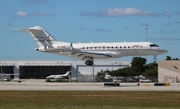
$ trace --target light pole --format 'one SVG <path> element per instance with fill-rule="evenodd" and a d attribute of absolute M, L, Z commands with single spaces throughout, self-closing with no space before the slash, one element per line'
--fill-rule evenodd
<path fill-rule="evenodd" d="M 146 26 L 146 43 L 147 41 L 147 30 L 148 28 Z"/>
<path fill-rule="evenodd" d="M 1 78 L 2 76 L 2 62 L 0 62 L 1 66 Z"/>
<path fill-rule="evenodd" d="M 146 26 L 146 43 L 147 41 L 147 30 L 148 28 Z M 147 57 L 146 55 L 146 59 L 147 61 Z"/>
<path fill-rule="evenodd" d="M 94 79 L 94 64 L 92 65 L 93 71 L 93 82 L 95 82 Z"/>

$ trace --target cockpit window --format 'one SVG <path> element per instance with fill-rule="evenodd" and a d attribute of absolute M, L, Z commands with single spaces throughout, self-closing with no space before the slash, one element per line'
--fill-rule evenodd
<path fill-rule="evenodd" d="M 150 47 L 160 47 L 158 45 L 154 44 L 150 44 Z"/>

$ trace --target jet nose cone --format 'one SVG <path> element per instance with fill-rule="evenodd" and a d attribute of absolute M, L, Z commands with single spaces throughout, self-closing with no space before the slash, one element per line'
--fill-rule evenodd
<path fill-rule="evenodd" d="M 164 54 L 168 52 L 167 50 L 163 49 L 160 50 L 161 54 Z"/>

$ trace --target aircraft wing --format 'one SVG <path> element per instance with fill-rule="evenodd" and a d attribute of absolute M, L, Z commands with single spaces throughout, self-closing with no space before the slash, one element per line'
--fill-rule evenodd
<path fill-rule="evenodd" d="M 101 52 L 102 53 L 98 52 L 90 52 L 89 50 L 89 52 L 77 50 L 78 49 L 56 49 L 63 52 L 69 52 L 71 55 L 70 56 L 82 59 L 85 57 L 90 57 L 94 58 L 98 57 L 103 58 L 109 58 L 114 56 L 115 54 L 112 53 L 114 52 L 103 52 L 105 53 Z"/>

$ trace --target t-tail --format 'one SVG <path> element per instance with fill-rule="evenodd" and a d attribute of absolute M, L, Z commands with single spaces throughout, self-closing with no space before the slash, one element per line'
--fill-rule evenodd
<path fill-rule="evenodd" d="M 21 29 L 22 32 L 30 32 L 30 33 L 39 46 L 40 47 L 48 47 L 46 46 L 51 47 L 53 48 L 53 46 L 52 45 L 58 41 L 50 34 L 45 30 L 39 26 L 35 26 L 27 29 Z"/>

